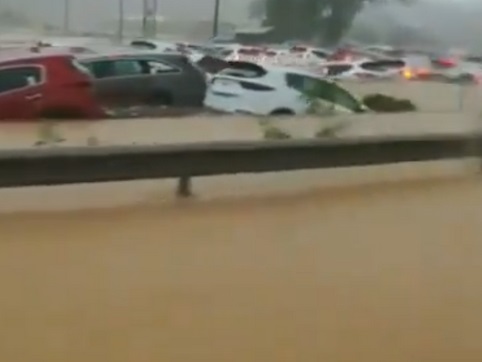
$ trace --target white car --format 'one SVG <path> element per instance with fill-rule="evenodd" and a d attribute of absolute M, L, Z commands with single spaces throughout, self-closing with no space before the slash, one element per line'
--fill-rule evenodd
<path fill-rule="evenodd" d="M 289 48 L 285 47 L 265 46 L 247 46 L 236 44 L 228 44 L 230 45 L 219 46 L 212 48 L 215 55 L 227 61 L 232 61 L 249 62 L 264 65 L 302 66 L 319 65 L 325 62 L 332 53 L 320 48 L 305 47 L 299 46 Z"/>
<path fill-rule="evenodd" d="M 407 62 L 403 60 L 369 60 L 365 59 L 351 62 L 345 61 L 330 62 L 323 65 L 324 70 L 327 77 L 334 79 L 370 80 L 371 79 L 389 79 L 401 75 L 407 66 Z"/>
<path fill-rule="evenodd" d="M 334 82 L 322 78 L 315 73 L 284 67 L 263 67 L 256 64 L 245 62 L 230 62 L 230 67 L 214 75 L 210 81 L 205 99 L 205 106 L 212 109 L 232 113 L 243 113 L 259 115 L 284 115 L 307 114 L 315 101 L 323 106 L 327 106 L 331 110 L 338 112 L 357 113 L 365 111 L 363 104 L 354 96 Z"/>

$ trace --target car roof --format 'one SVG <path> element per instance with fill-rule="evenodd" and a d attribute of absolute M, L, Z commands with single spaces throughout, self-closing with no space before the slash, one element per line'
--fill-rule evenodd
<path fill-rule="evenodd" d="M 269 65 L 268 66 L 264 65 L 259 65 L 254 63 L 250 63 L 259 67 L 263 69 L 267 72 L 263 77 L 267 77 L 274 76 L 284 75 L 288 73 L 295 74 L 302 76 L 317 78 L 328 82 L 332 82 L 332 80 L 324 78 L 321 74 L 314 71 L 308 70 L 302 68 L 285 66 Z M 226 75 L 220 74 L 218 75 L 222 77 Z M 241 63 L 248 63 L 250 62 L 238 62 Z M 231 69 L 236 69 L 236 67 L 232 67 Z M 229 66 L 225 69 L 230 69 Z M 238 63 L 237 61 L 232 63 Z M 233 78 L 237 78 L 234 75 Z M 214 75 L 216 78 L 217 74 Z"/>
<path fill-rule="evenodd" d="M 163 52 L 140 49 L 131 48 L 127 47 L 121 47 L 117 48 L 113 48 L 109 50 L 104 49 L 96 52 L 90 53 L 86 53 L 76 54 L 76 58 L 82 61 L 97 60 L 113 58 L 127 57 L 146 56 L 151 56 L 168 59 L 171 58 L 180 58 L 186 56 L 181 53 L 177 52 L 167 53 Z"/>
<path fill-rule="evenodd" d="M 65 58 L 72 57 L 72 55 L 68 53 L 63 51 L 55 52 L 44 53 L 40 52 L 36 52 L 29 49 L 22 48 L 20 49 L 12 49 L 0 51 L 0 64 L 4 63 L 8 63 L 25 61 L 29 61 L 37 59 Z"/>
<path fill-rule="evenodd" d="M 322 78 L 322 76 L 314 71 L 309 70 L 298 67 L 283 66 L 279 66 L 275 65 L 273 66 L 269 65 L 271 66 L 264 66 L 264 67 L 268 72 L 285 73 L 289 73 L 296 74 L 304 76 L 320 78 Z"/>

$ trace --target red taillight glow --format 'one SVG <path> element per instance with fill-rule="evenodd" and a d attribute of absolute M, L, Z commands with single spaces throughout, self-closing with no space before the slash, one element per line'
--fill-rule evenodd
<path fill-rule="evenodd" d="M 437 64 L 440 66 L 448 68 L 454 67 L 458 64 L 457 63 L 454 59 L 450 58 L 441 58 L 437 60 Z"/>

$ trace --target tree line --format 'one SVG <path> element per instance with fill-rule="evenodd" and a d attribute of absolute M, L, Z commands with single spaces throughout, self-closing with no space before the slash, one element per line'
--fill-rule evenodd
<path fill-rule="evenodd" d="M 275 38 L 280 41 L 291 40 L 314 40 L 322 43 L 326 45 L 332 45 L 338 43 L 349 30 L 357 14 L 367 5 L 392 1 L 399 1 L 407 4 L 415 0 L 255 0 L 251 3 L 250 10 L 250 16 L 254 18 L 263 18 L 263 26 L 272 27 Z"/>

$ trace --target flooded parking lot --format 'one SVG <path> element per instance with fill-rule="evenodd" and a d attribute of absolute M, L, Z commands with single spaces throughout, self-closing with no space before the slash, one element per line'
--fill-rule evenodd
<path fill-rule="evenodd" d="M 482 186 L 476 178 L 455 177 L 316 189 L 284 195 L 165 203 L 147 202 L 146 186 L 137 190 L 146 198 L 133 204 L 97 209 L 85 209 L 85 200 L 101 197 L 104 202 L 126 193 L 114 184 L 95 192 L 96 186 L 71 186 L 67 189 L 8 190 L 1 193 L 2 211 L 25 208 L 29 202 L 35 211 L 0 215 L 0 358 L 12 362 L 64 361 L 79 362 L 215 361 L 254 362 L 306 361 L 375 362 L 482 361 L 482 290 L 480 286 L 482 247 L 481 239 Z M 42 211 L 38 204 L 60 203 L 69 204 L 70 211 Z"/>

